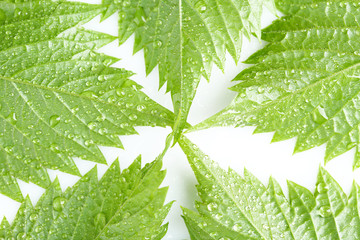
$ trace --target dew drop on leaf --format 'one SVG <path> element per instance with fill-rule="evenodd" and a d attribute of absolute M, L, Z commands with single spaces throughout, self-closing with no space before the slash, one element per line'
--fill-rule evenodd
<path fill-rule="evenodd" d="M 217 209 L 218 205 L 215 203 L 209 203 L 207 206 L 207 207 L 209 211 L 213 211 Z"/>
<path fill-rule="evenodd" d="M 59 153 L 60 152 L 59 147 L 57 144 L 54 143 L 50 145 L 50 150 L 54 152 L 55 153 Z"/>
<path fill-rule="evenodd" d="M 242 226 L 239 224 L 235 224 L 234 226 L 233 224 L 232 230 L 237 231 L 237 232 L 242 230 Z"/>
<path fill-rule="evenodd" d="M 80 95 L 84 97 L 95 98 L 97 98 L 97 96 L 94 92 L 90 91 L 86 91 L 80 94 Z"/>
<path fill-rule="evenodd" d="M 88 126 L 90 130 L 94 130 L 97 126 L 97 123 L 95 122 L 92 122 L 88 123 L 87 127 Z"/>
<path fill-rule="evenodd" d="M 93 141 L 91 140 L 87 140 L 84 142 L 85 146 L 89 146 L 93 144 Z"/>
<path fill-rule="evenodd" d="M 6 118 L 11 124 L 15 125 L 17 121 L 17 118 L 15 113 L 13 112 L 14 113 L 10 113 Z"/>
<path fill-rule="evenodd" d="M 155 43 L 157 47 L 161 47 L 163 44 L 163 42 L 159 39 L 155 41 Z"/>
<path fill-rule="evenodd" d="M 106 77 L 104 75 L 100 75 L 99 77 L 98 75 L 98 81 L 102 82 L 106 80 Z"/>
<path fill-rule="evenodd" d="M 29 216 L 29 220 L 32 222 L 35 222 L 37 220 L 38 216 L 36 213 L 34 213 Z"/>
<path fill-rule="evenodd" d="M 327 190 L 327 186 L 323 183 L 319 183 L 317 186 L 317 191 L 320 193 L 326 193 L 328 189 Z"/>
<path fill-rule="evenodd" d="M 329 206 L 322 206 L 319 210 L 319 214 L 320 216 L 325 218 L 326 217 L 332 216 L 331 215 L 331 210 Z"/>
<path fill-rule="evenodd" d="M 137 108 L 138 111 L 141 111 L 145 109 L 146 107 L 143 105 L 138 105 Z"/>
<path fill-rule="evenodd" d="M 137 117 L 135 114 L 131 114 L 130 116 L 129 114 L 129 119 L 133 121 L 134 121 L 138 118 Z"/>
<path fill-rule="evenodd" d="M 59 124 L 60 120 L 60 116 L 58 115 L 52 115 L 49 120 L 49 123 L 51 127 L 54 127 Z"/>
<path fill-rule="evenodd" d="M 59 211 L 61 211 L 63 209 L 66 202 L 66 199 L 62 197 L 56 197 L 53 201 L 53 206 L 54 210 Z"/>
<path fill-rule="evenodd" d="M 21 240 L 25 239 L 26 235 L 24 232 L 21 232 L 17 234 L 16 238 L 17 240 Z"/>

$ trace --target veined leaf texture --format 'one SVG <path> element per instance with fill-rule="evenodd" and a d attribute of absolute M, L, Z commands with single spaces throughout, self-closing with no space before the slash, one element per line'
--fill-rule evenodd
<path fill-rule="evenodd" d="M 195 145 L 185 138 L 181 138 L 180 144 L 188 159 L 198 181 L 197 189 L 200 200 L 194 203 L 198 212 L 183 208 L 183 216 L 192 240 L 213 239 L 229 240 L 238 239 L 270 240 L 291 239 L 297 240 L 330 239 L 360 239 L 359 229 L 360 225 L 358 202 L 360 191 L 359 185 L 354 182 L 350 195 L 346 195 L 338 184 L 325 169 L 320 168 L 314 193 L 307 189 L 293 182 L 288 182 L 289 197 L 286 198 L 280 186 L 274 178 L 270 178 L 267 188 L 246 169 L 243 177 L 230 168 L 227 172 L 221 168 L 207 156 Z"/>
<path fill-rule="evenodd" d="M 46 169 L 58 169 L 67 173 L 78 175 L 80 174 L 71 157 L 77 157 L 101 163 L 107 163 L 97 145 L 122 147 L 118 135 L 135 134 L 134 126 L 172 126 L 174 117 L 172 113 L 150 99 L 140 91 L 141 87 L 129 79 L 132 73 L 123 69 L 117 69 L 108 66 L 119 60 L 93 51 L 116 39 L 115 37 L 92 31 L 82 29 L 79 25 L 93 18 L 102 11 L 101 5 L 97 5 L 46 0 L 33 0 L 29 1 L 0 1 L 0 95 L 0 192 L 18 201 L 22 201 L 22 195 L 17 185 L 16 178 L 45 187 L 50 184 Z"/>
<path fill-rule="evenodd" d="M 185 126 L 190 107 L 195 95 L 197 87 L 202 76 L 209 80 L 213 62 L 222 70 L 225 60 L 225 54 L 227 50 L 235 61 L 239 60 L 241 50 L 243 35 L 249 37 L 253 32 L 260 38 L 261 30 L 260 23 L 263 5 L 274 11 L 274 0 L 252 0 L 248 1 L 238 0 L 155 0 L 102 0 L 107 10 L 103 12 L 105 18 L 119 10 L 119 33 L 120 43 L 124 42 L 129 36 L 135 33 L 135 41 L 134 52 L 144 49 L 146 68 L 146 72 L 150 73 L 158 64 L 160 77 L 160 87 L 167 83 L 167 91 L 170 91 L 176 116 L 174 131 L 175 131 L 175 141 Z"/>
<path fill-rule="evenodd" d="M 291 138 L 297 137 L 295 152 L 303 151 L 326 143 L 326 153 L 325 160 L 327 161 L 355 147 L 356 151 L 354 168 L 358 168 L 360 164 L 360 155 L 358 151 L 360 118 L 359 111 L 360 41 L 360 28 L 358 23 L 360 18 L 360 5 L 358 1 L 295 1 L 277 0 L 277 7 L 286 15 L 263 30 L 262 38 L 270 44 L 250 57 L 245 63 L 254 65 L 239 74 L 234 80 L 240 82 L 232 89 L 238 92 L 237 96 L 227 108 L 195 127 L 195 129 L 207 128 L 211 126 L 225 126 L 252 125 L 257 126 L 256 133 L 276 131 L 272 141 L 279 141 Z"/>
<path fill-rule="evenodd" d="M 0 238 L 5 239 L 119 239 L 161 239 L 167 231 L 167 224 L 162 225 L 172 203 L 164 204 L 167 188 L 158 188 L 165 177 L 165 172 L 161 170 L 162 162 L 160 158 L 142 168 L 141 169 L 141 158 L 137 158 L 130 167 L 120 173 L 119 162 L 115 161 L 102 178 L 98 181 L 97 168 L 92 169 L 72 187 L 62 192 L 58 180 L 54 181 L 34 207 L 28 197 L 24 200 L 12 225 L 4 218 L 0 226 Z"/>

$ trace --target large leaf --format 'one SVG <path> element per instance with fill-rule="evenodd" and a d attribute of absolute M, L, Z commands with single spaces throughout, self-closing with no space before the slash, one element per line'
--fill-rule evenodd
<path fill-rule="evenodd" d="M 259 180 L 246 170 L 243 178 L 231 169 L 225 171 L 210 159 L 188 140 L 182 139 L 180 143 L 188 159 L 198 181 L 197 189 L 201 200 L 195 203 L 198 213 L 187 209 L 183 209 L 184 219 L 192 239 L 220 239 L 224 240 L 237 239 L 271 240 L 290 239 L 302 240 L 323 239 L 360 239 L 360 212 L 359 207 L 360 187 L 354 182 L 350 195 L 346 195 L 336 181 L 324 169 L 320 168 L 314 194 L 310 191 L 292 182 L 288 182 L 289 198 L 285 197 L 279 185 L 274 178 L 270 178 L 268 187 L 264 186 Z"/>
<path fill-rule="evenodd" d="M 287 15 L 274 23 L 263 31 L 263 39 L 271 43 L 250 57 L 246 62 L 254 65 L 240 73 L 234 80 L 241 82 L 232 89 L 239 93 L 233 102 L 226 109 L 197 126 L 197 129 L 213 126 L 236 125 L 258 125 L 256 132 L 268 132 L 275 131 L 273 142 L 297 137 L 295 152 L 303 151 L 313 147 L 326 143 L 326 162 L 360 144 L 359 122 L 360 92 L 360 28 L 358 24 L 360 20 L 360 5 L 355 1 L 295 1 L 280 0 L 277 5 Z M 355 168 L 360 166 L 360 155 L 357 149 Z"/>
<path fill-rule="evenodd" d="M 94 5 L 46 0 L 31 0 L 27 1 L 0 1 L 0 85 L 0 192 L 19 201 L 23 199 L 14 177 L 27 182 L 30 181 L 43 187 L 51 184 L 45 168 L 56 169 L 72 174 L 80 174 L 71 157 L 77 157 L 101 163 L 106 162 L 97 145 L 121 147 L 121 143 L 117 135 L 135 134 L 134 126 L 163 126 L 172 125 L 174 117 L 172 113 L 151 100 L 140 91 L 140 86 L 128 79 L 133 73 L 108 66 L 119 60 L 93 51 L 114 40 L 113 36 L 82 29 L 77 26 L 92 18 L 104 10 L 98 5 Z"/>
<path fill-rule="evenodd" d="M 162 224 L 170 209 L 171 203 L 164 205 L 167 189 L 159 187 L 165 176 L 165 171 L 161 171 L 162 161 L 158 159 L 141 169 L 140 157 L 127 169 L 123 170 L 121 174 L 118 161 L 116 160 L 99 182 L 96 168 L 87 173 L 73 187 L 69 188 L 63 193 L 57 179 L 52 183 L 34 207 L 27 197 L 20 207 L 13 224 L 9 224 L 4 218 L 0 228 L 0 238 L 5 239 L 81 239 L 87 240 L 96 239 L 161 239 L 167 231 L 167 224 Z"/>
<path fill-rule="evenodd" d="M 213 0 L 127 0 L 120 1 L 115 0 L 102 0 L 107 9 L 104 13 L 104 19 L 119 10 L 119 35 L 120 43 L 124 42 L 131 34 L 135 33 L 135 41 L 134 52 L 144 49 L 145 54 L 146 72 L 150 73 L 158 64 L 160 77 L 160 87 L 167 83 L 167 91 L 171 92 L 174 110 L 177 115 L 174 128 L 176 141 L 178 135 L 185 126 L 188 113 L 201 77 L 209 79 L 213 62 L 222 70 L 225 59 L 226 49 L 236 62 L 239 60 L 243 35 L 248 36 L 253 32 L 260 37 L 260 18 L 264 4 L 274 10 L 273 0 L 227 0 L 223 1 Z"/>

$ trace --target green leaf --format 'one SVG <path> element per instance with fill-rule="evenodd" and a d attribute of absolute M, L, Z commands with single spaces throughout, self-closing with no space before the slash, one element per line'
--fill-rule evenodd
<path fill-rule="evenodd" d="M 200 201 L 196 203 L 197 212 L 187 209 L 183 209 L 184 219 L 192 239 L 220 239 L 224 240 L 235 239 L 253 240 L 306 239 L 360 239 L 360 222 L 358 204 L 360 193 L 359 185 L 354 182 L 350 195 L 346 195 L 338 184 L 325 169 L 320 168 L 314 193 L 292 182 L 288 182 L 289 197 L 286 198 L 276 180 L 271 177 L 266 188 L 259 180 L 245 169 L 243 178 L 232 169 L 225 171 L 212 161 L 193 144 L 189 140 L 182 138 L 179 143 L 187 156 L 199 184 L 197 187 Z"/>
<path fill-rule="evenodd" d="M 185 126 L 191 104 L 201 77 L 209 79 L 213 63 L 223 70 L 226 50 L 228 51 L 235 61 L 239 60 L 242 43 L 243 35 L 249 37 L 253 31 L 259 38 L 261 33 L 260 19 L 264 3 L 273 9 L 273 0 L 252 0 L 248 1 L 236 0 L 219 1 L 215 0 L 172 0 L 168 1 L 160 0 L 103 0 L 103 4 L 107 7 L 103 17 L 104 19 L 119 10 L 119 38 L 121 44 L 131 35 L 135 32 L 135 41 L 134 52 L 144 49 L 145 54 L 146 72 L 150 73 L 158 64 L 160 77 L 160 87 L 167 83 L 167 91 L 171 92 L 176 117 L 174 130 L 176 141 Z"/>
<path fill-rule="evenodd" d="M 0 236 L 4 239 L 118 239 L 161 239 L 166 233 L 168 224 L 162 224 L 170 209 L 172 203 L 164 204 L 167 188 L 158 188 L 165 177 L 165 171 L 161 171 L 162 161 L 158 159 L 141 169 L 141 161 L 139 156 L 128 169 L 123 170 L 120 175 L 119 161 L 117 159 L 99 181 L 96 167 L 83 176 L 74 186 L 62 193 L 58 180 L 54 181 L 34 207 L 28 197 L 22 203 L 14 221 L 11 225 L 4 218 L 0 228 Z"/>
<path fill-rule="evenodd" d="M 278 6 L 287 16 L 275 22 L 263 31 L 263 39 L 271 43 L 250 57 L 246 62 L 254 65 L 240 73 L 234 80 L 240 82 L 232 89 L 239 93 L 233 102 L 224 110 L 199 125 L 196 129 L 207 128 L 211 126 L 236 126 L 245 124 L 257 126 L 256 132 L 270 132 L 275 131 L 273 142 L 297 137 L 295 152 L 303 151 L 327 143 L 325 160 L 327 161 L 359 145 L 360 141 L 359 127 L 360 89 L 359 79 L 360 75 L 360 28 L 358 24 L 360 17 L 360 5 L 352 1 L 298 1 L 278 0 Z M 360 167 L 360 158 L 357 152 L 354 168 Z"/>
<path fill-rule="evenodd" d="M 28 1 L 0 1 L 0 95 L 0 186 L 0 192 L 21 202 L 22 196 L 15 178 L 45 187 L 51 183 L 45 169 L 58 169 L 67 173 L 79 175 L 79 172 L 71 157 L 80 157 L 84 159 L 101 163 L 107 163 L 96 145 L 123 147 L 117 135 L 137 134 L 133 126 L 169 126 L 173 124 L 174 114 L 153 101 L 140 91 L 141 87 L 129 79 L 132 73 L 125 70 L 108 67 L 119 60 L 93 51 L 113 41 L 115 37 L 97 32 L 85 30 L 78 26 L 99 14 L 103 9 L 98 5 L 46 0 L 30 0 Z"/>

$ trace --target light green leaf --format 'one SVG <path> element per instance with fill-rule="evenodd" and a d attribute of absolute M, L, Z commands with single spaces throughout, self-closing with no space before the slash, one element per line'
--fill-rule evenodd
<path fill-rule="evenodd" d="M 358 24 L 360 17 L 360 5 L 355 1 L 298 1 L 278 0 L 278 6 L 287 16 L 275 22 L 263 31 L 263 39 L 271 43 L 250 57 L 246 62 L 254 65 L 240 73 L 234 80 L 241 82 L 232 89 L 239 93 L 233 102 L 224 110 L 199 125 L 196 129 L 207 128 L 211 126 L 236 126 L 245 124 L 257 126 L 256 132 L 270 132 L 275 131 L 273 141 L 279 141 L 291 138 L 297 137 L 295 152 L 303 151 L 327 143 L 325 160 L 327 161 L 359 145 L 360 141 L 359 127 L 360 89 L 360 28 Z M 360 167 L 360 158 L 357 152 L 354 168 Z"/>
<path fill-rule="evenodd" d="M 160 77 L 160 87 L 167 83 L 167 89 L 171 94 L 174 107 L 174 111 L 177 116 L 174 129 L 176 141 L 185 124 L 191 104 L 201 77 L 209 79 L 213 62 L 222 70 L 224 64 L 226 51 L 228 51 L 235 61 L 239 61 L 243 35 L 249 37 L 252 32 L 260 37 L 260 21 L 263 5 L 272 6 L 274 0 L 228 0 L 224 1 L 214 0 L 172 0 L 168 1 L 162 0 L 103 0 L 103 4 L 107 7 L 103 17 L 104 19 L 119 10 L 119 38 L 121 44 L 131 35 L 135 32 L 135 40 L 134 53 L 144 48 L 146 68 L 146 72 L 150 73 L 158 64 Z"/>
<path fill-rule="evenodd" d="M 179 142 L 186 155 L 198 181 L 197 187 L 200 201 L 195 203 L 198 213 L 187 209 L 183 209 L 184 219 L 192 239 L 219 239 L 223 240 L 242 239 L 247 240 L 252 239 L 256 240 L 305 239 L 360 239 L 360 222 L 358 204 L 360 193 L 359 185 L 354 183 L 348 198 L 339 185 L 324 168 L 320 168 L 314 194 L 305 188 L 288 181 L 289 198 L 285 197 L 279 184 L 271 177 L 267 188 L 259 180 L 246 170 L 243 177 L 231 169 L 225 171 L 212 161 L 193 144 L 183 137 Z"/>
<path fill-rule="evenodd" d="M 141 161 L 139 156 L 128 169 L 123 170 L 120 175 L 119 160 L 115 161 L 102 178 L 98 181 L 97 168 L 93 169 L 84 176 L 72 187 L 62 193 L 58 180 L 54 181 L 34 207 L 27 197 L 20 207 L 13 224 L 9 224 L 4 218 L 0 228 L 0 236 L 4 239 L 77 239 L 161 239 L 166 233 L 168 224 L 162 224 L 170 209 L 172 203 L 164 204 L 167 188 L 158 188 L 165 177 L 165 171 L 161 171 L 162 161 L 158 159 L 141 169 Z"/>
<path fill-rule="evenodd" d="M 108 67 L 113 63 L 119 60 L 93 51 L 116 39 L 115 37 L 83 29 L 78 26 L 98 15 L 103 9 L 98 5 L 46 0 L 31 0 L 27 1 L 0 1 L 0 95 L 0 192 L 20 202 L 22 197 L 15 178 L 45 187 L 50 184 L 46 169 L 58 169 L 67 173 L 80 175 L 71 157 L 80 157 L 84 159 L 101 163 L 107 163 L 96 145 L 123 147 L 117 135 L 137 134 L 133 126 L 168 126 L 173 124 L 174 114 L 153 101 L 140 91 L 141 87 L 129 79 L 132 73 L 125 70 Z"/>

